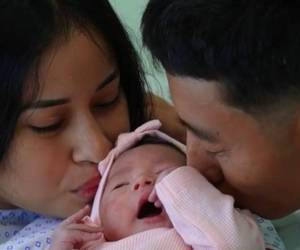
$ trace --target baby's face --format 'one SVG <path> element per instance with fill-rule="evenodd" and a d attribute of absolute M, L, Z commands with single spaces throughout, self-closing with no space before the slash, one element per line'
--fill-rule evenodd
<path fill-rule="evenodd" d="M 186 160 L 184 155 L 170 146 L 161 144 L 145 144 L 129 150 L 123 153 L 115 162 L 112 167 L 104 193 L 102 198 L 100 211 L 102 224 L 104 228 L 104 234 L 107 240 L 112 241 L 121 239 L 133 234 L 147 230 L 160 227 L 171 227 L 171 223 L 168 218 L 164 210 L 160 208 L 156 208 L 153 204 L 148 202 L 148 197 L 153 189 L 156 180 L 159 174 L 166 169 L 185 165 Z"/>

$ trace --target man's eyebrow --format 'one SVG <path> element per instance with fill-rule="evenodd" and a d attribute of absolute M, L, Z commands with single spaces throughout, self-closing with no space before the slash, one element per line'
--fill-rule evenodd
<path fill-rule="evenodd" d="M 119 76 L 119 71 L 116 69 L 114 69 L 113 72 L 110 73 L 99 85 L 96 90 L 97 91 L 101 90 L 102 89 L 114 80 Z"/>
<path fill-rule="evenodd" d="M 215 133 L 208 131 L 204 129 L 199 128 L 195 128 L 189 124 L 185 121 L 181 119 L 180 119 L 183 124 L 184 125 L 188 128 L 187 129 L 191 131 L 196 135 L 203 140 L 207 141 L 211 143 L 216 143 L 220 141 L 218 135 Z"/>

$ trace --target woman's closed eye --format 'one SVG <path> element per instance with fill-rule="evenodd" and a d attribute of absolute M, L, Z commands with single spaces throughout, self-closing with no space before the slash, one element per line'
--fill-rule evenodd
<path fill-rule="evenodd" d="M 93 109 L 100 109 L 113 106 L 114 104 L 118 103 L 119 98 L 121 95 L 121 90 L 119 84 L 118 78 L 106 86 L 98 93 L 97 94 L 93 102 Z"/>
<path fill-rule="evenodd" d="M 116 103 L 117 103 L 118 99 L 119 100 L 120 95 L 119 91 L 115 96 L 109 98 L 111 99 L 103 101 L 102 101 L 98 103 L 97 103 L 93 106 L 96 108 L 103 108 L 111 106 Z"/>
<path fill-rule="evenodd" d="M 62 127 L 63 122 L 59 121 L 61 122 L 58 122 L 44 126 L 29 125 L 30 128 L 34 131 L 38 133 L 49 133 L 54 132 L 58 130 Z"/>
<path fill-rule="evenodd" d="M 223 155 L 226 151 L 224 150 L 220 150 L 212 151 L 214 150 L 209 151 L 211 150 L 206 150 L 207 155 L 211 156 L 209 157 L 214 157 Z"/>

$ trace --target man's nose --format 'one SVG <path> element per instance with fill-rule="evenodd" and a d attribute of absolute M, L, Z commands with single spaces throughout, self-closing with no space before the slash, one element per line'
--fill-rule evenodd
<path fill-rule="evenodd" d="M 207 152 L 204 148 L 199 138 L 189 131 L 187 134 L 187 164 L 190 166 L 194 167 L 200 171 L 207 179 L 207 180 L 213 184 L 216 184 L 220 182 L 224 179 L 224 175 L 223 174 L 222 169 L 217 159 L 207 153 Z"/>
<path fill-rule="evenodd" d="M 137 191 L 147 186 L 151 186 L 154 185 L 154 177 L 153 177 L 149 175 L 142 175 L 144 176 L 139 176 L 136 180 L 133 185 L 133 190 L 136 191 Z"/>

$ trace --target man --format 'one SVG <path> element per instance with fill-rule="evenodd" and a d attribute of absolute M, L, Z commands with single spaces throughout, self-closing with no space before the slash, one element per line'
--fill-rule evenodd
<path fill-rule="evenodd" d="M 296 1 L 266 0 L 150 0 L 143 17 L 142 23 L 143 41 L 152 53 L 153 57 L 160 62 L 166 70 L 172 98 L 176 109 L 183 122 L 187 127 L 188 164 L 196 167 L 218 188 L 223 192 L 234 196 L 238 207 L 247 208 L 267 218 L 276 218 L 289 214 L 300 207 L 300 58 L 300 6 Z"/>

